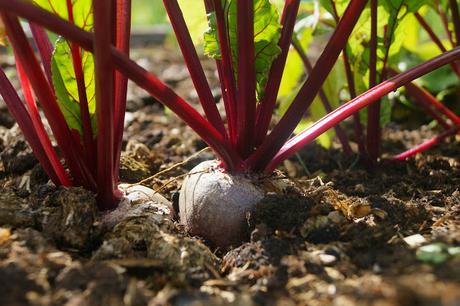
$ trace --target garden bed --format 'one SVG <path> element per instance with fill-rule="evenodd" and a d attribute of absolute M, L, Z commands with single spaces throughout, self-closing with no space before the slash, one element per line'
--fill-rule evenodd
<path fill-rule="evenodd" d="M 309 146 L 283 165 L 283 173 L 295 182 L 283 195 L 268 195 L 248 219 L 251 230 L 247 242 L 227 250 L 210 248 L 198 237 L 189 237 L 170 211 L 158 203 L 164 200 L 154 195 L 151 203 L 129 213 L 113 228 L 104 228 L 101 216 L 95 208 L 93 195 L 81 189 L 57 190 L 46 182 L 46 177 L 3 106 L 0 113 L 1 157 L 3 166 L 0 175 L 0 305 L 185 305 L 228 305 L 457 305 L 460 301 L 460 256 L 456 256 L 460 242 L 460 169 L 458 140 L 453 139 L 406 162 L 384 165 L 369 174 L 356 160 L 356 156 L 347 156 L 335 148 L 326 150 L 316 145 Z M 121 181 L 134 184 L 183 161 L 205 147 L 205 143 L 156 101 L 133 86 L 130 88 L 121 175 Z M 187 71 L 173 51 L 159 48 L 134 51 L 133 56 L 143 67 L 156 73 L 188 101 L 197 102 Z M 177 208 L 178 191 L 185 174 L 201 161 L 214 158 L 211 152 L 205 150 L 195 158 L 145 183 Z M 434 135 L 427 126 L 414 132 L 405 126 L 393 125 L 385 129 L 383 146 L 386 153 L 396 153 Z M 203 63 L 217 101 L 220 97 L 212 62 Z M 13 65 L 7 61 L 1 65 Z"/>

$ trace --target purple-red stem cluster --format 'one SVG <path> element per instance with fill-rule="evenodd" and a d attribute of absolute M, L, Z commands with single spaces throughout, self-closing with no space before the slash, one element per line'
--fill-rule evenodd
<path fill-rule="evenodd" d="M 0 92 L 46 172 L 56 185 L 70 186 L 75 185 L 84 187 L 97 193 L 100 210 L 115 208 L 120 194 L 117 189 L 119 157 L 121 148 L 127 81 L 126 75 L 113 72 L 111 54 L 113 45 L 124 54 L 129 54 L 131 0 L 106 0 L 93 2 L 95 42 L 91 42 L 95 55 L 97 135 L 93 135 L 82 58 L 82 50 L 77 42 L 71 40 L 69 44 L 78 92 L 78 97 L 83 135 L 69 128 L 59 106 L 53 84 L 51 69 L 53 47 L 40 22 L 30 24 L 33 37 L 41 59 L 41 65 L 26 37 L 14 10 L 2 9 L 1 14 L 8 34 L 8 38 L 14 50 L 18 69 L 18 73 L 27 107 L 26 109 L 18 96 L 11 93 L 11 85 L 2 72 L 2 85 Z M 68 174 L 61 162 L 42 123 L 35 97 L 39 103 L 49 123 L 66 165 L 69 170 Z M 68 21 L 65 25 L 74 26 L 75 22 L 72 1 L 66 0 Z M 26 4 L 24 10 L 32 13 L 38 9 Z M 114 16 L 109 12 L 112 7 L 118 13 Z"/>

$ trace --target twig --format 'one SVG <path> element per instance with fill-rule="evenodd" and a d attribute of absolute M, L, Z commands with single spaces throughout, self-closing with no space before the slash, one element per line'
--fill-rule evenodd
<path fill-rule="evenodd" d="M 187 164 L 190 161 L 209 149 L 209 147 L 207 147 L 195 153 L 183 161 L 175 164 L 174 165 L 155 174 L 154 175 L 144 179 L 139 182 L 128 185 L 128 188 L 137 185 L 141 185 L 154 179 L 163 174 L 175 169 L 180 166 Z"/>
<path fill-rule="evenodd" d="M 160 187 L 154 190 L 154 193 L 158 193 L 164 189 L 172 183 L 177 180 L 184 177 L 193 175 L 202 173 L 206 173 L 209 172 L 210 169 L 205 169 L 207 170 L 198 171 L 196 172 L 183 174 L 176 177 L 172 178 L 167 182 Z"/>

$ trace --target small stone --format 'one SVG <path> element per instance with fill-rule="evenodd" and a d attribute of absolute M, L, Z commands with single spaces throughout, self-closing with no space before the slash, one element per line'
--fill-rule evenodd
<path fill-rule="evenodd" d="M 328 216 L 327 216 L 330 221 L 334 223 L 339 224 L 343 223 L 345 219 L 343 215 L 338 211 L 333 211 L 329 213 Z"/>
<path fill-rule="evenodd" d="M 6 242 L 10 239 L 11 235 L 11 233 L 9 229 L 4 228 L 0 228 L 0 245 L 4 244 Z"/>
<path fill-rule="evenodd" d="M 103 228 L 109 230 L 127 218 L 139 216 L 149 216 L 160 220 L 164 218 L 171 218 L 174 214 L 172 205 L 168 200 L 158 193 L 147 187 L 139 185 L 120 184 L 119 189 L 124 192 L 125 198 L 121 200 L 118 206 L 115 210 L 105 213 L 102 217 Z"/>
<path fill-rule="evenodd" d="M 332 255 L 321 253 L 323 254 L 319 254 L 318 256 L 320 260 L 323 265 L 332 265 L 337 262 L 337 257 L 336 257 Z"/>
<path fill-rule="evenodd" d="M 404 238 L 403 240 L 412 248 L 416 248 L 426 243 L 427 242 L 425 238 L 421 235 L 420 234 L 416 234 Z"/>
<path fill-rule="evenodd" d="M 149 188 L 145 186 L 139 185 L 130 186 L 124 185 L 120 185 L 120 187 L 125 193 L 127 198 L 131 203 L 131 205 L 138 205 L 143 204 L 149 202 L 157 204 L 162 207 L 157 207 L 161 210 L 166 210 L 167 214 L 170 214 L 169 208 L 172 206 L 170 202 L 160 194 Z"/>

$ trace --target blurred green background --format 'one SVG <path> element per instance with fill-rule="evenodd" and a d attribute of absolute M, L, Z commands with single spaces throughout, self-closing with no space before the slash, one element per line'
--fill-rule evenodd
<path fill-rule="evenodd" d="M 167 22 L 164 9 L 162 0 L 132 0 L 133 16 L 133 26 L 143 26 L 157 24 L 163 24 Z"/>

